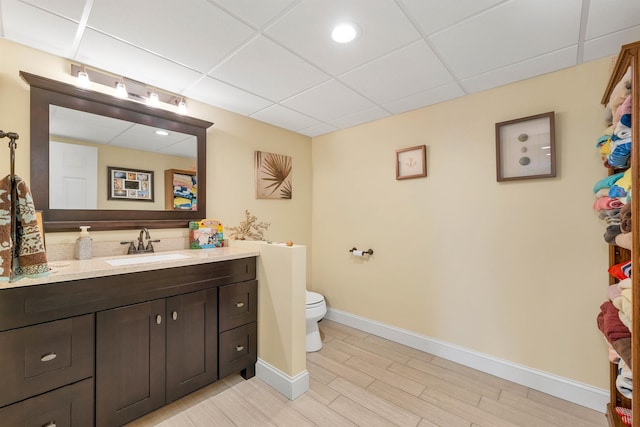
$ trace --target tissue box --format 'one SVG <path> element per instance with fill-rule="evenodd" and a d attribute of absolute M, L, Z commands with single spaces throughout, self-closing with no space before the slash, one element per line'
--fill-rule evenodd
<path fill-rule="evenodd" d="M 204 219 L 200 221 L 191 221 L 189 224 L 189 233 L 190 249 L 199 249 L 223 247 L 224 245 L 223 226 L 220 221 L 212 219 Z"/>

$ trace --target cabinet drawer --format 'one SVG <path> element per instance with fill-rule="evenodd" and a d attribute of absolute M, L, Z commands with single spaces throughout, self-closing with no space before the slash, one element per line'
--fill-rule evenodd
<path fill-rule="evenodd" d="M 219 335 L 219 379 L 231 374 L 236 373 L 256 363 L 257 359 L 257 324 L 255 322 L 224 332 Z"/>
<path fill-rule="evenodd" d="M 226 331 L 252 322 L 256 322 L 257 318 L 257 282 L 256 280 L 236 284 L 223 286 L 219 287 L 219 331 Z"/>
<path fill-rule="evenodd" d="M 0 406 L 4 406 L 92 376 L 93 372 L 94 346 L 94 326 L 93 315 L 87 315 L 23 328 L 0 333 L 0 376 L 4 386 L 0 389 Z"/>
<path fill-rule="evenodd" d="M 3 427 L 86 427 L 94 425 L 93 399 L 93 379 L 87 379 L 82 381 L 23 401 L 0 409 L 0 420 Z"/>

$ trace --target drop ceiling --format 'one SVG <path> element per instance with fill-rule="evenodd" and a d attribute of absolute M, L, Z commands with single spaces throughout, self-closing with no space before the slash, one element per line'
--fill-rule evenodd
<path fill-rule="evenodd" d="M 616 54 L 622 44 L 640 40 L 640 0 L 203 0 L 0 0 L 0 37 L 141 82 L 179 95 L 313 137 Z M 337 44 L 330 36 L 333 26 L 344 21 L 354 22 L 359 36 L 350 44 Z"/>

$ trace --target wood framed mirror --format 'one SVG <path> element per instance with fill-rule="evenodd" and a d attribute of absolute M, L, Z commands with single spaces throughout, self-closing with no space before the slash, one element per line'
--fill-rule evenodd
<path fill-rule="evenodd" d="M 30 187 L 35 207 L 42 212 L 45 231 L 74 231 L 81 225 L 88 225 L 93 230 L 133 229 L 142 227 L 153 228 L 178 228 L 187 227 L 189 222 L 206 218 L 206 131 L 213 123 L 164 110 L 152 108 L 134 101 L 121 99 L 21 71 L 20 75 L 30 86 L 30 117 L 31 147 L 30 164 L 31 172 Z M 194 175 L 197 180 L 197 204 L 195 208 L 166 209 L 164 201 L 159 200 L 159 207 L 154 207 L 131 198 L 126 201 L 110 201 L 112 205 L 105 205 L 104 194 L 111 183 L 107 183 L 107 170 L 102 171 L 104 161 L 97 166 L 97 176 L 102 182 L 97 191 L 98 202 L 93 206 L 74 207 L 74 200 L 63 208 L 51 198 L 50 162 L 51 158 L 50 141 L 51 117 L 75 114 L 69 123 L 83 124 L 90 134 L 108 133 L 98 125 L 104 120 L 114 120 L 133 134 L 138 136 L 150 129 L 158 129 L 174 135 L 174 143 L 182 142 L 192 147 L 195 155 L 191 160 L 195 167 Z M 156 154 L 135 151 L 126 151 L 110 161 L 124 163 L 110 165 L 118 167 L 134 166 L 130 169 L 148 169 L 146 160 Z M 155 164 L 155 197 L 161 200 L 165 192 L 164 171 L 171 169 L 185 169 L 184 165 L 174 168 L 178 161 L 175 157 Z M 138 146 L 150 146 L 153 142 L 141 142 L 138 137 Z M 93 142 L 82 141 L 82 145 L 93 146 Z M 79 189 L 85 184 L 78 184 Z M 124 132 L 114 131 L 120 135 Z"/>

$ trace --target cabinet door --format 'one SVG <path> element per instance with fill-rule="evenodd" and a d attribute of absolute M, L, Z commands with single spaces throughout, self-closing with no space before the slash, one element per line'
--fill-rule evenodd
<path fill-rule="evenodd" d="M 165 300 L 156 300 L 105 311 L 97 313 L 96 328 L 96 425 L 109 427 L 122 425 L 164 405 L 165 397 Z"/>
<path fill-rule="evenodd" d="M 217 288 L 207 290 L 181 295 L 167 299 L 167 380 L 166 384 L 167 402 L 173 401 L 218 379 L 217 364 Z"/>

